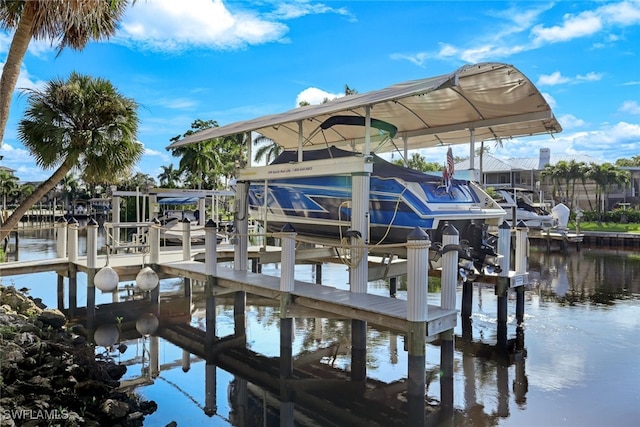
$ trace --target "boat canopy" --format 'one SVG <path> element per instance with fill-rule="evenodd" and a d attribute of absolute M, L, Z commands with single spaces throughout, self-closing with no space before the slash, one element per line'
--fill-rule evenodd
<path fill-rule="evenodd" d="M 373 169 L 373 175 L 385 178 L 391 177 L 400 178 L 408 182 L 426 182 L 441 183 L 443 179 L 441 173 L 426 173 L 398 165 L 389 162 L 374 154 L 372 155 Z M 362 154 L 333 147 L 325 149 L 307 150 L 303 152 L 303 161 L 320 160 L 334 158 L 352 157 Z M 288 150 L 283 152 L 270 164 L 289 164 L 297 161 L 297 150 Z M 453 179 L 453 182 L 464 182 L 466 181 Z"/>
<path fill-rule="evenodd" d="M 358 151 L 363 147 L 363 134 L 361 126 L 329 126 L 322 130 L 322 125 L 335 116 L 359 118 L 366 118 L 366 110 L 370 107 L 370 117 L 394 127 L 383 129 L 387 135 L 397 129 L 396 137 L 401 138 L 409 150 L 449 144 L 466 144 L 472 141 L 469 131 L 473 130 L 473 142 L 556 133 L 562 130 L 549 105 L 537 88 L 524 74 L 510 64 L 488 62 L 464 66 L 449 74 L 401 83 L 380 90 L 341 97 L 323 104 L 299 107 L 289 111 L 238 122 L 197 132 L 171 144 L 168 149 L 209 139 L 234 135 L 247 132 L 256 132 L 280 145 L 285 150 L 298 148 L 301 128 L 303 149 L 335 146 Z M 393 143 L 375 149 L 378 153 L 395 150 Z M 376 135 L 372 132 L 372 142 Z"/>

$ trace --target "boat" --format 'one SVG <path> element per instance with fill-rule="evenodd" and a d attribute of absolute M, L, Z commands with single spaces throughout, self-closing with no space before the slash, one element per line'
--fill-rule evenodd
<path fill-rule="evenodd" d="M 182 245 L 183 241 L 185 226 L 186 222 L 177 218 L 172 218 L 162 224 L 160 230 L 160 237 L 161 241 L 165 246 L 176 245 Z M 206 233 L 204 227 L 200 225 L 195 221 L 190 222 L 190 243 L 196 245 L 201 245 L 205 243 Z M 223 235 L 217 233 L 216 236 L 217 243 L 221 243 L 224 239 Z"/>
<path fill-rule="evenodd" d="M 538 230 L 561 229 L 566 229 L 569 217 L 564 215 L 564 211 L 569 209 L 563 204 L 558 204 L 551 210 L 547 209 L 543 204 L 534 202 L 532 197 L 533 191 L 522 188 L 502 188 L 495 191 L 497 192 L 496 200 L 500 206 L 504 208 L 506 214 L 504 219 L 511 225 L 513 221 L 514 211 L 516 224 L 523 222 L 530 229 Z"/>
<path fill-rule="evenodd" d="M 372 155 L 373 171 L 370 180 L 369 243 L 373 245 L 406 242 L 408 236 L 415 227 L 432 231 L 432 241 L 440 241 L 442 229 L 445 223 L 453 224 L 464 236 L 468 229 L 482 225 L 486 219 L 495 223 L 505 216 L 505 211 L 478 185 L 471 181 L 453 179 L 448 192 L 441 175 L 425 173 L 393 164 L 376 155 Z M 269 181 L 265 197 L 265 186 L 258 183 L 249 186 L 249 207 L 252 217 L 263 220 L 267 225 L 267 231 L 276 232 L 289 223 L 299 234 L 321 237 L 345 237 L 351 226 L 351 176 L 334 175 L 319 177 L 302 177 Z M 304 161 L 360 155 L 353 152 L 332 147 L 304 152 Z M 285 151 L 270 164 L 289 164 L 298 153 L 292 151 Z"/>
<path fill-rule="evenodd" d="M 338 238 L 365 236 L 366 244 L 406 243 L 409 233 L 417 227 L 429 232 L 434 250 L 441 241 L 442 230 L 447 222 L 455 226 L 473 259 L 481 265 L 496 254 L 486 229 L 491 225 L 499 225 L 506 213 L 477 183 L 479 171 L 471 163 L 468 180 L 448 174 L 427 174 L 391 164 L 379 155 L 396 151 L 406 158 L 410 150 L 468 144 L 472 154 L 476 142 L 553 134 L 562 130 L 544 97 L 527 77 L 512 65 L 499 63 L 468 64 L 448 74 L 396 84 L 379 90 L 342 97 L 319 105 L 304 106 L 282 113 L 268 115 L 196 132 L 172 143 L 169 149 L 210 139 L 235 135 L 256 133 L 278 145 L 284 152 L 270 165 L 252 165 L 251 160 L 238 171 L 237 180 L 243 193 L 237 199 L 236 222 L 246 221 L 245 193 L 250 214 L 270 232 L 279 231 L 287 224 L 291 224 L 299 235 Z M 351 194 L 353 190 L 368 193 L 361 187 L 369 182 L 369 202 Z"/>
<path fill-rule="evenodd" d="M 461 241 L 465 242 L 471 259 L 477 260 L 481 267 L 486 261 L 494 264 L 496 253 L 486 231 L 488 225 L 499 225 L 506 212 L 474 181 L 447 178 L 447 173 L 426 173 L 391 163 L 372 153 L 369 160 L 373 163 L 373 171 L 370 177 L 369 200 L 368 236 L 370 245 L 405 243 L 409 234 L 417 227 L 429 232 L 431 242 L 442 242 L 442 229 L 448 223 L 458 229 Z M 352 236 L 351 223 L 352 183 L 351 175 L 298 177 L 270 180 L 266 188 L 261 182 L 249 185 L 248 200 L 249 210 L 252 216 L 262 222 L 268 232 L 279 232 L 286 224 L 291 225 L 297 233 L 309 237 L 341 239 Z M 362 157 L 362 153 L 331 147 L 304 151 L 302 161 L 341 159 L 349 157 Z M 353 126 L 364 126 L 364 119 L 351 116 L 333 116 L 318 127 L 325 129 L 340 125 Z M 390 138 L 395 137 L 395 127 L 390 123 L 372 118 L 371 127 Z M 288 150 L 280 154 L 270 165 L 288 165 L 298 160 L 298 151 Z"/>

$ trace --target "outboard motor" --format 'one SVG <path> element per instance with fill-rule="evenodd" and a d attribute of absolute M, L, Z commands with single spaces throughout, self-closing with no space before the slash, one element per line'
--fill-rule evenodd
<path fill-rule="evenodd" d="M 465 240 L 469 247 L 469 254 L 476 273 L 500 273 L 501 269 L 498 263 L 498 255 L 495 249 L 495 239 L 488 234 L 485 226 L 471 222 L 466 228 L 461 237 Z"/>

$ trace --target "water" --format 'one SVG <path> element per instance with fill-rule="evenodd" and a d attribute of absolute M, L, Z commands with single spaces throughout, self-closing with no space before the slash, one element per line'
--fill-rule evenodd
<path fill-rule="evenodd" d="M 475 286 L 471 329 L 465 327 L 458 321 L 454 359 L 453 400 L 455 415 L 449 424 L 475 426 L 636 426 L 640 411 L 640 255 L 631 251 L 585 248 L 565 254 L 533 249 L 528 260 L 531 283 L 526 292 L 525 325 L 518 337 L 515 322 L 515 299 L 510 300 L 507 339 L 523 338 L 525 351 L 509 356 L 496 352 L 496 298 L 492 287 Z M 231 358 L 209 363 L 164 339 L 131 337 L 123 341 L 129 346 L 123 354 L 111 353 L 117 360 L 129 366 L 125 379 L 143 382 L 134 389 L 145 398 L 158 402 L 158 410 L 146 418 L 145 426 L 163 426 L 173 419 L 181 426 L 279 425 L 278 412 L 287 408 L 278 390 L 279 378 L 267 375 L 267 368 L 247 374 L 253 376 L 247 384 L 240 370 L 266 361 L 277 366 L 280 353 L 279 306 L 278 302 L 247 298 L 246 341 L 249 350 L 272 359 L 254 359 L 246 366 Z M 351 367 L 350 321 L 304 317 L 294 318 L 292 351 L 295 367 L 333 378 L 337 372 L 349 379 Z M 384 402 L 364 408 L 362 418 L 346 418 L 342 425 L 370 424 L 383 419 L 384 407 L 398 405 L 397 394 L 407 388 L 401 382 L 407 377 L 407 356 L 402 335 L 369 326 L 367 330 L 366 374 L 378 393 L 387 392 Z M 162 280 L 162 306 L 169 307 L 174 321 L 205 330 L 205 304 L 201 286 L 195 285 L 192 310 L 181 311 L 186 307 L 181 280 Z M 296 425 L 339 425 L 330 414 L 340 408 L 334 403 L 323 407 L 317 393 L 300 387 L 294 394 Z M 2 284 L 29 288 L 30 295 L 41 298 L 47 306 L 57 307 L 55 273 L 2 278 Z M 51 231 L 21 232 L 20 260 L 55 257 L 55 244 Z M 428 344 L 427 349 L 427 405 L 437 408 L 442 397 L 439 374 L 440 346 Z M 233 299 L 221 296 L 217 301 L 216 333 L 220 338 L 234 333 Z M 347 289 L 345 266 L 323 265 L 323 283 Z M 349 382 L 339 382 L 339 386 L 330 388 L 332 394 L 347 392 L 341 401 L 347 406 L 358 394 L 348 388 Z M 296 268 L 296 280 L 315 281 L 311 266 L 301 265 Z M 369 292 L 388 295 L 388 285 L 383 282 L 370 283 Z M 84 274 L 78 277 L 78 300 L 81 305 L 86 297 Z M 97 292 L 96 299 L 99 304 L 111 302 L 111 295 Z M 276 265 L 265 265 L 262 273 L 280 275 Z M 439 294 L 429 294 L 430 303 L 439 304 Z M 249 394 L 248 406 L 243 406 L 242 392 Z M 397 298 L 406 298 L 406 290 L 400 288 Z M 315 412 L 305 412 L 306 407 L 315 407 Z M 398 425 L 407 425 L 406 420 L 396 420 Z M 458 289 L 458 309 L 462 292 Z"/>

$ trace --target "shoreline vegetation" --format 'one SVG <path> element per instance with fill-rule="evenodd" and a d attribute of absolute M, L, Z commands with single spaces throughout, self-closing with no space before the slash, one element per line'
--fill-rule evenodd
<path fill-rule="evenodd" d="M 632 233 L 640 233 L 640 223 L 628 223 L 606 222 L 599 223 L 597 222 L 584 222 L 580 221 L 580 231 L 582 232 L 586 231 L 593 232 L 614 232 L 619 233 L 623 232 Z M 575 222 L 570 222 L 568 225 L 569 229 L 575 232 L 577 228 Z"/>
<path fill-rule="evenodd" d="M 80 332 L 82 328 L 70 327 L 64 314 L 58 310 L 45 308 L 41 301 L 27 296 L 25 290 L 18 290 L 11 286 L 0 286 L 0 426 L 102 426 L 106 425 L 127 427 L 142 426 L 145 416 L 155 412 L 157 405 L 154 401 L 144 401 L 137 394 L 118 390 L 120 379 L 126 372 L 126 367 L 96 354 L 95 348 Z"/>

